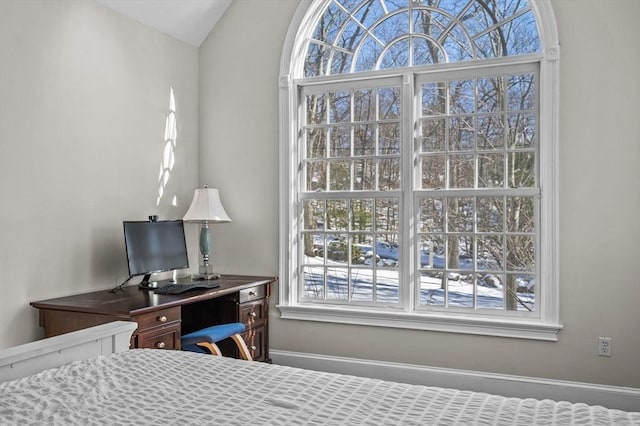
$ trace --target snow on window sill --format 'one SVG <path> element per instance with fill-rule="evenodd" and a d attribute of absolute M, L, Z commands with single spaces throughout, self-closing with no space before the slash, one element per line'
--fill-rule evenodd
<path fill-rule="evenodd" d="M 308 305 L 278 305 L 281 319 L 306 320 L 310 321 L 399 328 L 482 335 L 538 340 L 553 341 L 558 341 L 558 333 L 562 328 L 562 324 L 544 322 L 539 320 L 508 318 L 478 318 L 470 316 L 452 316 L 399 312 L 386 312 L 358 309 L 346 306 Z"/>

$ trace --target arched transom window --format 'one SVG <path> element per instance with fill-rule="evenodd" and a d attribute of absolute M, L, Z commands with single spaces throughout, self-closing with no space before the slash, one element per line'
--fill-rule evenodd
<path fill-rule="evenodd" d="M 527 1 L 461 0 L 332 0 L 326 7 L 313 32 L 308 44 L 304 65 L 304 76 L 308 77 L 466 61 L 536 53 L 540 52 L 540 45 L 535 18 Z"/>
<path fill-rule="evenodd" d="M 558 329 L 557 304 L 555 169 L 557 51 L 553 16 L 547 0 L 319 0 L 303 3 L 295 37 L 285 49 L 282 85 L 283 205 L 281 310 L 284 318 L 348 322 L 554 339 Z M 499 324 L 499 331 L 487 324 Z"/>

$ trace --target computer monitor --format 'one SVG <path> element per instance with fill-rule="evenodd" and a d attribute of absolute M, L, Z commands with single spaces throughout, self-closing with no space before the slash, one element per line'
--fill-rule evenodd
<path fill-rule="evenodd" d="M 144 287 L 155 287 L 150 281 L 151 274 L 170 271 L 189 267 L 188 257 L 183 224 L 183 220 L 176 220 L 152 221 L 123 221 L 125 243 L 129 274 L 130 278 L 135 276 L 144 275 L 140 285 Z"/>

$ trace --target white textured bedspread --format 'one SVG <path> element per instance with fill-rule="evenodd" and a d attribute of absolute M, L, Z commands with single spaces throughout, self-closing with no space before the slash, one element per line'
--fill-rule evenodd
<path fill-rule="evenodd" d="M 133 350 L 109 356 L 77 362 L 26 378 L 0 384 L 0 425 L 24 424 L 61 425 L 244 425 L 581 425 L 640 425 L 640 413 L 627 413 L 602 407 L 541 400 L 509 398 L 474 392 L 411 385 L 210 356 L 187 352 L 151 350 Z"/>

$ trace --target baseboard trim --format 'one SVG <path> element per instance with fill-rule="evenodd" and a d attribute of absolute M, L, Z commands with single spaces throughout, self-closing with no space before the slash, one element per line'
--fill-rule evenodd
<path fill-rule="evenodd" d="M 561 401 L 580 402 L 628 411 L 640 411 L 640 389 L 636 388 L 622 387 L 519 376 L 478 372 L 380 361 L 276 350 L 269 350 L 274 364 L 283 365 L 314 370 L 361 376 L 407 383 L 469 390 L 522 398 L 550 399 Z"/>

